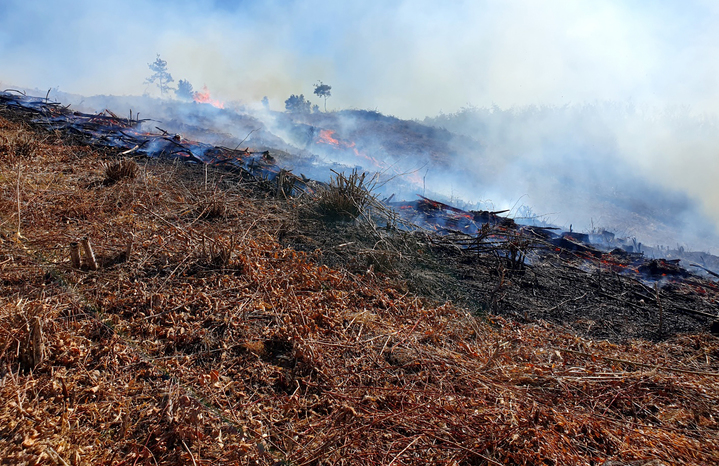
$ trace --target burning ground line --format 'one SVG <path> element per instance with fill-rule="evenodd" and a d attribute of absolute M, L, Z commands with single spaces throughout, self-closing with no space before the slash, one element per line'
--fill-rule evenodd
<path fill-rule="evenodd" d="M 177 135 L 171 135 L 160 128 L 161 134 L 140 133 L 135 127 L 146 120 L 120 118 L 110 110 L 105 110 L 106 114 L 90 115 L 75 112 L 45 99 L 0 93 L 0 103 L 33 116 L 35 123 L 48 129 L 59 129 L 84 139 L 86 143 L 103 147 L 120 148 L 123 154 L 137 152 L 153 157 L 163 156 L 237 170 L 258 182 L 269 181 L 275 184 L 277 196 L 288 195 L 316 194 L 316 187 L 321 187 L 323 183 L 311 182 L 277 166 L 267 152 L 258 153 L 247 150 L 235 150 L 184 140 Z M 453 238 L 454 244 L 466 248 L 486 248 L 479 239 L 469 239 L 472 235 L 480 233 L 480 225 L 497 225 L 508 230 L 496 229 L 488 238 L 494 237 L 502 241 L 511 230 L 520 230 L 515 239 L 522 240 L 521 232 L 529 232 L 538 239 L 551 239 L 551 228 L 535 227 L 518 227 L 512 220 L 496 215 L 503 212 L 469 212 L 420 196 L 421 200 L 413 203 L 389 203 L 398 210 L 397 216 L 370 195 L 373 211 L 380 213 L 391 224 L 398 224 L 407 229 L 422 228 L 452 234 L 469 233 L 468 240 Z M 598 256 L 603 254 L 591 246 L 574 239 L 571 233 L 551 241 L 563 250 L 574 250 Z M 320 139 L 332 145 L 355 149 L 353 143 L 347 143 L 334 138 L 331 132 L 320 133 Z M 625 268 L 629 265 L 616 263 L 610 266 Z"/>

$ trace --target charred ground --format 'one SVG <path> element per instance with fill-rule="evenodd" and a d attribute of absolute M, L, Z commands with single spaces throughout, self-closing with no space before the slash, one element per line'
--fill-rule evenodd
<path fill-rule="evenodd" d="M 271 184 L 213 168 L 138 157 L 135 175 L 108 176 L 119 152 L 81 144 L 72 135 L 38 130 L 23 116 L 0 107 L 0 242 L 0 362 L 0 457 L 13 464 L 400 464 L 601 464 L 608 460 L 707 465 L 718 461 L 719 341 L 708 333 L 709 318 L 686 313 L 716 309 L 716 284 L 697 277 L 658 281 L 656 287 L 599 267 L 573 253 L 545 252 L 526 246 L 527 262 L 509 261 L 504 253 L 466 251 L 427 233 L 383 229 L 372 223 L 327 221 L 308 197 L 284 199 Z M 87 236 L 97 253 L 98 271 L 71 267 L 68 245 Z"/>
<path fill-rule="evenodd" d="M 653 275 L 625 274 L 611 263 L 571 251 L 561 250 L 517 236 L 516 240 L 501 243 L 482 252 L 460 247 L 448 238 L 420 231 L 408 232 L 379 229 L 361 223 L 329 222 L 300 210 L 280 231 L 280 241 L 287 246 L 306 251 L 321 250 L 320 262 L 333 267 L 345 267 L 356 273 L 378 271 L 395 279 L 398 287 L 437 302 L 450 301 L 476 315 L 499 315 L 527 323 L 546 320 L 587 337 L 623 343 L 638 338 L 656 341 L 678 334 L 705 332 L 714 321 L 719 287 L 715 282 L 690 274 L 679 267 L 671 270 L 659 270 Z M 510 249 L 514 246 L 523 248 L 527 258 L 512 260 Z M 646 267 L 661 261 L 645 259 Z M 674 270 L 687 276 L 668 276 Z"/>

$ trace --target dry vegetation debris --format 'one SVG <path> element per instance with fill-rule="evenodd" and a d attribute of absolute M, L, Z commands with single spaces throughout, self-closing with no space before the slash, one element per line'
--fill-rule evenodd
<path fill-rule="evenodd" d="M 301 253 L 281 246 L 277 237 L 295 203 L 252 188 L 230 174 L 173 163 L 138 158 L 134 176 L 110 176 L 104 168 L 115 162 L 113 153 L 65 144 L 54 135 L 35 134 L 7 115 L 0 122 L 0 374 L 0 456 L 6 464 L 289 464 L 551 464 L 600 465 L 609 459 L 624 464 L 714 464 L 719 462 L 719 340 L 707 334 L 681 335 L 657 344 L 640 340 L 621 345 L 584 339 L 542 321 L 526 325 L 498 317 L 475 317 L 449 304 L 439 304 L 416 298 L 387 276 L 370 271 L 360 274 L 317 264 L 319 252 Z M 87 236 L 97 253 L 98 271 L 71 267 L 68 243 Z"/>

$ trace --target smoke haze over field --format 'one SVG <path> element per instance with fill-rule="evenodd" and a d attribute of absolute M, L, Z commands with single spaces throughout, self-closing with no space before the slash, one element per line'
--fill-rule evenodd
<path fill-rule="evenodd" d="M 328 109 L 366 108 L 402 118 L 422 118 L 472 105 L 498 111 L 494 117 L 470 119 L 462 126 L 441 117 L 431 122 L 472 137 L 487 147 L 485 163 L 507 178 L 490 187 L 475 185 L 481 177 L 458 182 L 467 190 L 512 201 L 525 194 L 544 210 L 562 211 L 562 204 L 578 203 L 561 188 L 596 184 L 595 191 L 620 190 L 623 198 L 673 200 L 671 213 L 695 214 L 694 205 L 719 225 L 719 138 L 714 115 L 719 115 L 719 4 L 713 0 L 672 1 L 565 1 L 539 2 L 528 0 L 435 2 L 422 0 L 346 2 L 319 1 L 139 0 L 5 0 L 0 3 L 0 86 L 53 87 L 76 94 L 158 95 L 156 87 L 142 84 L 157 53 L 165 60 L 176 82 L 186 78 L 199 90 L 206 84 L 215 99 L 255 104 L 268 95 L 271 108 L 279 111 L 290 94 L 303 94 L 319 104 L 312 87 L 319 79 L 333 86 Z M 528 106 L 556 109 L 533 115 L 528 122 L 504 113 L 529 116 Z M 572 118 L 583 108 L 591 108 L 576 125 Z M 581 212 L 591 204 L 571 207 Z M 575 110 L 557 111 L 567 105 Z"/>
<path fill-rule="evenodd" d="M 706 195 L 716 193 L 713 181 L 718 176 L 715 156 L 719 143 L 719 126 L 715 119 L 697 118 L 680 111 L 662 112 L 640 109 L 635 106 L 605 103 L 591 105 L 552 107 L 527 107 L 504 110 L 497 108 L 468 108 L 456 113 L 425 119 L 425 123 L 446 128 L 457 134 L 464 134 L 484 143 L 481 160 L 489 162 L 480 167 L 466 158 L 458 157 L 465 167 L 465 179 L 482 178 L 478 190 L 490 197 L 498 195 L 505 205 L 515 200 L 532 207 L 535 213 L 547 213 L 550 219 L 566 226 L 572 222 L 577 229 L 603 228 L 643 238 L 653 244 L 672 244 L 676 241 L 687 241 L 695 247 L 716 244 L 714 222 L 707 219 L 718 211 L 717 198 Z M 685 157 L 682 152 L 691 150 L 691 157 Z M 441 180 L 433 180 L 433 185 L 439 185 Z"/>

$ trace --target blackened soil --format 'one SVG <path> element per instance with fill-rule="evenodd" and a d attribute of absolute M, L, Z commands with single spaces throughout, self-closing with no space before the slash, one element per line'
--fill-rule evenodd
<path fill-rule="evenodd" d="M 537 246 L 527 252 L 527 259 L 520 263 L 508 261 L 501 249 L 473 253 L 444 242 L 440 247 L 427 233 L 392 231 L 374 227 L 365 222 L 328 222 L 308 210 L 300 209 L 294 218 L 286 222 L 280 230 L 280 241 L 286 246 L 307 252 L 315 251 L 316 260 L 331 267 L 342 268 L 356 274 L 373 273 L 384 276 L 401 288 L 432 301 L 450 301 L 476 314 L 499 315 L 527 323 L 545 321 L 563 326 L 582 336 L 619 342 L 635 339 L 660 340 L 677 334 L 708 332 L 719 312 L 719 287 L 716 282 L 693 275 L 662 278 L 655 282 L 603 269 L 597 261 Z"/>

